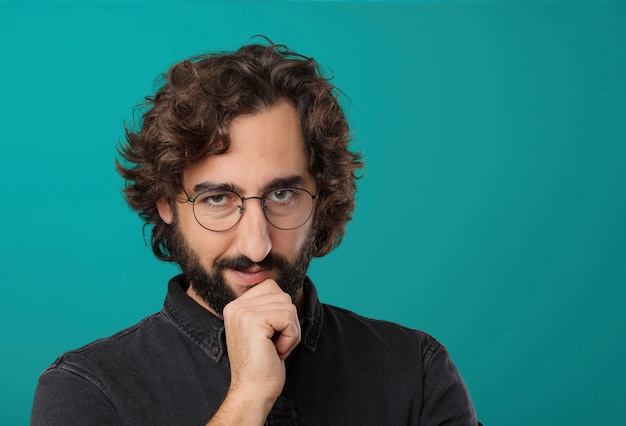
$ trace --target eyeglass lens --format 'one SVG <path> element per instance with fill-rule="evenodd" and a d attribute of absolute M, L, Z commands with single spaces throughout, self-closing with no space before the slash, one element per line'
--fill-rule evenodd
<path fill-rule="evenodd" d="M 244 198 L 233 192 L 221 190 L 204 192 L 198 195 L 193 201 L 193 212 L 200 225 L 207 229 L 215 231 L 225 231 L 235 226 L 240 219 L 245 208 L 245 203 L 255 198 L 262 202 L 264 213 L 268 222 L 277 228 L 287 230 L 298 228 L 307 222 L 312 213 L 315 196 L 303 189 L 295 188 L 285 188 L 272 191 L 263 197 L 252 197 Z"/>

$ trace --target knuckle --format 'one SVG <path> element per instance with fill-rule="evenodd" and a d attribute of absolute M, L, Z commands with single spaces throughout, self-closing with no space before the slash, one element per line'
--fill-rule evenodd
<path fill-rule="evenodd" d="M 225 306 L 223 310 L 223 314 L 224 318 L 231 316 L 231 312 L 235 309 L 233 306 L 232 302 Z"/>
<path fill-rule="evenodd" d="M 249 323 L 252 322 L 253 318 L 255 315 L 255 313 L 249 310 L 243 310 L 239 312 L 238 313 L 238 320 L 243 324 Z"/>
<path fill-rule="evenodd" d="M 295 305 L 291 303 L 287 308 L 288 312 L 292 315 L 295 315 L 297 318 L 297 309 Z"/>
<path fill-rule="evenodd" d="M 235 312 L 240 309 L 242 302 L 240 299 L 236 299 L 226 304 L 223 310 L 223 312 Z"/>

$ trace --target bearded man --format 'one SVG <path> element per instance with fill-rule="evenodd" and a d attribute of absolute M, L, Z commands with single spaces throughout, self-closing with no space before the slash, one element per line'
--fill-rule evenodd
<path fill-rule="evenodd" d="M 117 167 L 126 182 L 125 195 L 128 202 L 152 228 L 152 248 L 158 259 L 178 263 L 183 273 L 170 281 L 163 309 L 124 331 L 62 355 L 41 375 L 32 411 L 32 424 L 269 425 L 277 424 L 294 425 L 479 425 L 467 390 L 445 347 L 428 334 L 388 322 L 373 320 L 320 302 L 306 271 L 313 256 L 324 256 L 340 243 L 355 206 L 356 176 L 362 165 L 360 155 L 349 150 L 350 128 L 337 99 L 337 90 L 323 77 L 315 61 L 272 43 L 247 45 L 236 51 L 192 58 L 172 66 L 156 94 L 147 101 L 138 131 L 128 130 Z"/>

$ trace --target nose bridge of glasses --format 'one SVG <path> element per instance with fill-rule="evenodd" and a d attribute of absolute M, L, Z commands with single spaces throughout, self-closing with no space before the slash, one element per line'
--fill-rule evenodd
<path fill-rule="evenodd" d="M 241 200 L 241 204 L 239 207 L 239 213 L 237 223 L 239 223 L 243 220 L 255 225 L 252 226 L 257 227 L 262 222 L 263 229 L 265 229 L 266 225 L 269 220 L 266 213 L 265 198 L 258 196 L 252 196 L 248 197 L 238 196 Z M 259 216 L 259 211 L 254 207 L 250 207 L 246 204 L 249 200 L 253 200 L 255 199 L 259 200 L 259 205 L 261 216 Z M 244 215 L 245 211 L 251 208 L 247 215 Z M 248 216 L 248 219 L 244 219 L 243 216 Z"/>
<path fill-rule="evenodd" d="M 264 217 L 264 221 L 269 221 L 267 214 L 267 208 L 265 203 L 266 197 L 256 196 L 251 196 L 247 197 L 239 196 L 242 202 L 239 208 L 239 217 L 238 222 L 241 221 L 244 214 L 244 212 L 247 208 L 246 202 L 249 200 L 253 200 L 255 199 L 259 200 L 259 204 Z"/>
<path fill-rule="evenodd" d="M 240 196 L 241 202 L 242 200 L 242 204 L 240 207 L 240 214 L 241 212 L 242 214 L 246 207 L 245 204 L 247 200 L 255 199 L 259 199 L 261 207 L 264 213 L 266 211 L 266 207 L 265 203 L 266 197 L 255 196 L 245 197 Z"/>

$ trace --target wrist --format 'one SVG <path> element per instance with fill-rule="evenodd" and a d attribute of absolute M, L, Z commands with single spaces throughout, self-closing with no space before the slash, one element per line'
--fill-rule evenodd
<path fill-rule="evenodd" d="M 225 398 L 217 412 L 207 424 L 212 426 L 223 425 L 240 425 L 244 426 L 263 425 L 268 416 L 271 409 L 278 397 L 263 397 L 256 393 L 252 393 L 246 390 L 231 386 Z"/>

